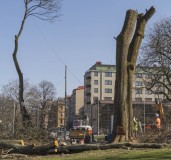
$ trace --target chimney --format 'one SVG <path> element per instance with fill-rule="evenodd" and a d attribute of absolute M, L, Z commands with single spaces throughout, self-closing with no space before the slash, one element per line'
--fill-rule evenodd
<path fill-rule="evenodd" d="M 97 65 L 101 65 L 103 63 L 101 61 L 97 61 L 96 64 Z"/>

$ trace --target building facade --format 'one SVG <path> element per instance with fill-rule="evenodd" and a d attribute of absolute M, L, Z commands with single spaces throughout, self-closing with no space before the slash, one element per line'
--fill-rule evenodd
<path fill-rule="evenodd" d="M 98 99 L 98 101 L 109 101 L 109 102 L 114 100 L 114 87 L 116 70 L 114 65 L 105 65 L 100 62 L 96 62 L 96 64 L 94 65 L 85 73 L 84 78 L 85 91 L 84 92 L 84 113 L 88 115 L 89 118 L 91 123 L 89 124 L 92 124 L 94 115 L 92 115 L 92 107 L 96 105 L 95 99 Z"/>
<path fill-rule="evenodd" d="M 84 86 L 78 86 L 77 88 L 72 91 L 72 95 L 70 97 L 70 103 L 68 103 L 68 107 L 66 108 L 69 108 L 69 128 L 71 128 L 73 123 L 73 120 L 77 119 L 78 117 L 79 119 L 81 107 L 82 109 L 84 105 Z"/>
<path fill-rule="evenodd" d="M 52 130 L 54 130 L 58 128 L 64 128 L 65 126 L 65 119 L 66 121 L 65 116 L 65 99 L 63 98 L 58 98 L 58 100 L 56 101 L 51 102 L 50 108 L 49 111 L 49 117 L 48 128 Z"/>
<path fill-rule="evenodd" d="M 101 62 L 97 62 L 85 73 L 84 78 L 84 83 L 85 87 L 84 94 L 84 114 L 87 114 L 90 120 L 90 124 L 93 125 L 97 125 L 93 127 L 99 129 L 96 129 L 96 133 L 101 131 L 102 130 L 106 129 L 103 124 L 105 124 L 104 120 L 108 118 L 110 119 L 113 114 L 113 109 L 114 105 L 113 103 L 114 99 L 115 91 L 116 66 L 114 65 L 110 65 L 102 64 Z M 157 85 L 153 87 L 154 92 L 151 91 L 146 89 L 145 83 L 150 83 L 150 76 L 152 75 L 147 74 L 142 70 L 141 69 L 137 69 L 135 74 L 133 78 L 133 96 L 132 94 L 133 105 L 135 109 L 142 110 L 138 118 L 145 123 L 151 119 L 148 117 L 153 117 L 155 112 L 154 105 L 156 104 L 155 99 L 165 99 L 164 95 L 160 94 L 157 91 L 159 90 L 159 86 Z M 108 127 L 112 125 L 110 124 L 106 124 Z M 106 130 L 111 130 L 111 128 L 109 128 Z M 102 102 L 106 102 L 102 104 Z M 106 106 L 106 110 L 105 108 L 104 106 Z M 142 113 L 144 113 L 143 115 L 142 117 Z M 98 116 L 97 114 L 98 111 Z"/>

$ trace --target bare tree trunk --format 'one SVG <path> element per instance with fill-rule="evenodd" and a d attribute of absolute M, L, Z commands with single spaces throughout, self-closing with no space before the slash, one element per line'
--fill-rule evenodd
<path fill-rule="evenodd" d="M 23 30 L 26 19 L 30 16 L 33 16 L 45 21 L 49 21 L 52 22 L 59 16 L 58 13 L 61 7 L 61 1 L 59 0 L 48 0 L 50 1 L 44 0 L 23 0 L 24 4 L 24 14 L 23 18 L 19 31 L 17 35 L 15 35 L 15 46 L 13 54 L 13 58 L 14 62 L 19 78 L 19 100 L 20 108 L 22 116 L 23 123 L 25 123 L 29 122 L 30 124 L 30 117 L 24 105 L 24 101 L 23 94 L 24 90 L 23 83 L 23 75 L 20 69 L 17 59 L 18 45 L 19 39 Z"/>
<path fill-rule="evenodd" d="M 20 109 L 22 117 L 23 125 L 26 126 L 29 124 L 30 120 L 30 115 L 28 113 L 24 104 L 24 100 L 23 96 L 24 88 L 23 75 L 19 66 L 17 58 L 18 48 L 18 44 L 21 33 L 22 33 L 26 18 L 27 10 L 27 4 L 25 7 L 25 14 L 23 18 L 23 20 L 20 27 L 19 31 L 17 35 L 15 35 L 15 47 L 13 53 L 13 58 L 16 70 L 18 74 L 19 80 L 19 101 Z"/>
<path fill-rule="evenodd" d="M 129 46 L 131 39 L 133 35 L 134 28 L 136 21 L 137 16 L 137 12 L 132 10 L 128 10 L 126 14 L 126 16 L 123 28 L 120 34 L 118 35 L 117 39 L 116 62 L 116 72 L 115 91 L 115 98 L 114 105 L 117 107 L 114 107 L 114 122 L 113 131 L 114 137 L 118 134 L 117 132 L 117 128 L 120 127 L 124 128 L 123 129 L 124 134 L 126 135 L 126 139 L 128 139 L 128 134 L 127 111 L 127 78 L 128 80 L 127 73 L 127 58 Z"/>
<path fill-rule="evenodd" d="M 125 140 L 127 141 L 131 138 L 133 137 L 133 118 L 132 97 L 132 85 L 133 77 L 135 70 L 136 62 L 141 42 L 144 36 L 144 32 L 147 21 L 150 19 L 155 12 L 155 10 L 152 6 L 146 13 L 145 15 L 141 14 L 137 15 L 139 14 L 135 11 L 133 10 L 128 10 L 126 14 L 126 16 L 123 28 L 121 32 L 118 36 L 117 38 L 116 63 L 116 72 L 115 91 L 114 112 L 113 138 L 112 141 L 113 142 L 118 134 L 123 135 L 125 136 Z M 136 28 L 135 30 L 135 26 L 136 24 Z"/>
<path fill-rule="evenodd" d="M 41 115 L 41 126 L 40 124 L 41 129 L 44 129 L 42 130 L 47 129 L 48 125 L 48 117 L 49 117 L 48 113 L 49 107 L 49 103 L 45 102 L 42 106 Z"/>
<path fill-rule="evenodd" d="M 154 6 L 153 8 L 152 6 L 146 13 L 145 15 L 141 14 L 138 15 L 136 27 L 134 35 L 129 48 L 128 57 L 128 67 L 127 65 L 128 71 L 128 93 L 127 101 L 129 117 L 128 116 L 129 127 L 128 132 L 129 130 L 129 138 L 133 137 L 133 115 L 132 98 L 132 92 L 133 80 L 133 76 L 135 72 L 137 57 L 138 57 L 138 53 L 142 40 L 144 37 L 144 35 L 145 27 L 148 21 L 152 16 L 155 12 Z"/>

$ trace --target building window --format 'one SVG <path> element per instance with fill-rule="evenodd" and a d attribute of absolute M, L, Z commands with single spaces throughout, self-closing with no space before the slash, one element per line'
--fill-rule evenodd
<path fill-rule="evenodd" d="M 112 81 L 110 80 L 105 80 L 105 85 L 112 85 Z"/>
<path fill-rule="evenodd" d="M 135 86 L 142 86 L 143 83 L 139 81 L 136 81 L 135 84 Z"/>
<path fill-rule="evenodd" d="M 87 93 L 91 93 L 90 89 L 88 87 L 88 90 L 87 88 L 85 92 Z"/>
<path fill-rule="evenodd" d="M 154 76 L 159 80 L 160 78 L 161 80 L 162 75 L 160 74 L 158 74 Z"/>
<path fill-rule="evenodd" d="M 63 110 L 63 106 L 60 106 L 60 109 Z"/>
<path fill-rule="evenodd" d="M 156 83 L 155 86 L 157 87 L 161 87 L 163 85 L 160 83 Z"/>
<path fill-rule="evenodd" d="M 138 102 L 142 102 L 142 98 L 135 98 L 135 101 Z"/>
<path fill-rule="evenodd" d="M 151 90 L 147 90 L 146 89 L 145 94 L 152 94 L 152 91 Z"/>
<path fill-rule="evenodd" d="M 98 97 L 93 97 L 93 103 L 96 103 L 97 105 L 98 101 Z"/>
<path fill-rule="evenodd" d="M 94 88 L 94 93 L 98 93 L 98 88 Z"/>
<path fill-rule="evenodd" d="M 106 88 L 105 89 L 105 93 L 112 93 L 112 89 Z"/>
<path fill-rule="evenodd" d="M 168 95 L 171 95 L 171 91 L 168 91 Z"/>
<path fill-rule="evenodd" d="M 86 102 L 90 102 L 90 97 L 86 97 L 85 101 L 86 99 Z"/>
<path fill-rule="evenodd" d="M 152 87 L 152 82 L 145 82 L 145 86 L 150 87 Z"/>
<path fill-rule="evenodd" d="M 112 72 L 105 72 L 105 77 L 112 77 Z"/>
<path fill-rule="evenodd" d="M 104 97 L 104 100 L 112 100 L 112 97 Z"/>
<path fill-rule="evenodd" d="M 61 117 L 63 117 L 63 113 L 61 111 L 60 115 L 61 113 Z"/>
<path fill-rule="evenodd" d="M 142 89 L 136 89 L 135 92 L 137 94 L 142 94 Z"/>
<path fill-rule="evenodd" d="M 136 78 L 142 78 L 142 73 L 136 73 Z"/>
<path fill-rule="evenodd" d="M 98 85 L 98 80 L 94 80 L 94 84 L 97 85 Z"/>
<path fill-rule="evenodd" d="M 146 103 L 147 102 L 151 102 L 152 100 L 152 98 L 145 98 Z"/>
<path fill-rule="evenodd" d="M 156 92 L 154 93 L 158 94 L 162 94 L 163 90 L 162 92 L 162 88 L 154 91 Z"/>
<path fill-rule="evenodd" d="M 148 79 L 152 78 L 152 74 L 145 74 L 145 78 Z"/>
<path fill-rule="evenodd" d="M 94 72 L 94 76 L 98 76 L 98 72 Z"/>

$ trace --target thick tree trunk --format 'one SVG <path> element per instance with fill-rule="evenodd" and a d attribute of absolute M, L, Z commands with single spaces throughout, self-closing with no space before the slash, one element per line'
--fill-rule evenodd
<path fill-rule="evenodd" d="M 117 129 L 118 127 L 122 127 L 123 129 L 123 131 L 126 137 L 126 139 L 128 139 L 128 135 L 127 110 L 127 78 L 128 80 L 127 73 L 127 58 L 129 46 L 131 39 L 133 35 L 134 28 L 137 16 L 137 12 L 132 10 L 128 10 L 130 11 L 127 11 L 124 25 L 122 30 L 120 34 L 118 35 L 117 40 L 116 60 L 116 73 L 115 92 L 115 98 L 114 105 L 117 107 L 114 107 L 114 120 L 113 133 L 114 137 L 112 138 L 115 138 L 118 133 L 117 134 Z"/>
<path fill-rule="evenodd" d="M 150 19 L 155 12 L 155 10 L 152 6 L 146 13 L 145 15 L 141 14 L 137 15 L 139 14 L 135 11 L 133 10 L 128 10 L 126 14 L 126 16 L 123 28 L 121 32 L 118 36 L 117 38 L 116 63 L 116 72 L 115 91 L 114 110 L 113 137 L 112 142 L 114 142 L 117 137 L 117 135 L 125 135 L 122 137 L 122 141 L 124 136 L 126 141 L 132 138 L 133 136 L 133 117 L 132 96 L 132 89 L 133 77 L 135 70 L 136 62 L 141 42 L 144 36 L 144 32 L 147 21 Z M 136 29 L 134 31 L 134 29 L 136 25 Z"/>
<path fill-rule="evenodd" d="M 128 67 L 127 65 L 128 71 L 128 94 L 127 101 L 129 117 L 128 116 L 129 127 L 128 132 L 129 130 L 128 136 L 129 134 L 129 138 L 133 137 L 133 113 L 132 100 L 132 96 L 133 76 L 135 72 L 137 57 L 138 57 L 138 53 L 142 40 L 144 37 L 144 35 L 145 27 L 148 21 L 152 16 L 155 12 L 155 11 L 154 7 L 151 7 L 146 13 L 145 15 L 141 14 L 139 14 L 137 19 L 137 23 L 134 35 L 129 48 L 128 57 Z"/>

